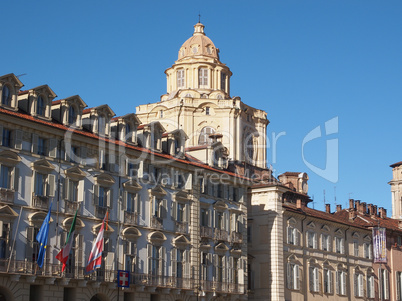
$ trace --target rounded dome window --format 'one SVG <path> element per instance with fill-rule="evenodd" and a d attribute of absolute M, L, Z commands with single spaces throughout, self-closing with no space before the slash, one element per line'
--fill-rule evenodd
<path fill-rule="evenodd" d="M 196 46 L 195 45 L 192 49 L 192 51 L 195 55 L 198 51 L 198 50 Z"/>

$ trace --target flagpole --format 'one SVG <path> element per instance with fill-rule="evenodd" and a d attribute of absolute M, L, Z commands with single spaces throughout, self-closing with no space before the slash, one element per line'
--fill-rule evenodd
<path fill-rule="evenodd" d="M 15 229 L 15 233 L 13 242 L 11 250 L 8 264 L 7 269 L 7 274 L 9 271 L 10 265 L 15 244 L 16 240 L 17 232 L 18 234 L 19 225 L 22 213 L 23 207 L 22 205 L 21 207 L 18 220 L 17 224 L 17 228 Z"/>

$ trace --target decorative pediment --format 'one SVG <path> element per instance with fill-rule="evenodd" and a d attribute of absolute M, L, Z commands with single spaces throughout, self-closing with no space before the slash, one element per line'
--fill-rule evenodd
<path fill-rule="evenodd" d="M 141 232 L 136 228 L 134 227 L 128 227 L 123 230 L 122 233 L 123 238 L 127 239 L 128 240 L 135 240 L 142 236 Z"/>
<path fill-rule="evenodd" d="M 215 209 L 219 209 L 224 210 L 228 208 L 228 206 L 224 201 L 218 200 L 220 201 L 216 201 L 213 205 Z"/>
<path fill-rule="evenodd" d="M 370 243 L 371 243 L 372 239 L 371 236 L 367 235 L 364 237 L 364 241 Z"/>
<path fill-rule="evenodd" d="M 0 76 L 0 83 L 5 82 L 11 83 L 12 84 L 19 89 L 23 87 L 24 85 L 18 78 L 15 74 L 11 73 L 9 74 L 5 74 L 7 75 Z"/>
<path fill-rule="evenodd" d="M 75 104 L 82 108 L 88 107 L 87 106 L 87 105 L 82 99 L 79 95 L 75 95 L 64 99 L 64 101 L 70 104 Z"/>
<path fill-rule="evenodd" d="M 98 234 L 102 225 L 102 223 L 98 223 L 100 224 L 95 225 L 92 227 L 92 231 L 94 234 Z M 104 230 L 106 234 L 110 234 L 114 232 L 114 230 L 107 222 L 105 225 L 105 230 Z"/>
<path fill-rule="evenodd" d="M 32 163 L 31 165 L 34 170 L 46 173 L 51 173 L 55 168 L 55 166 L 53 165 L 45 159 L 41 159 Z"/>
<path fill-rule="evenodd" d="M 99 185 L 106 187 L 110 187 L 114 185 L 115 184 L 115 180 L 111 175 L 107 174 L 101 174 L 95 177 L 95 182 L 98 186 Z"/>
<path fill-rule="evenodd" d="M 190 194 L 184 191 L 181 190 L 179 191 L 173 195 L 173 199 L 176 201 L 188 202 L 188 201 L 193 198 L 191 198 Z"/>
<path fill-rule="evenodd" d="M 21 160 L 21 158 L 15 153 L 11 151 L 5 150 L 0 153 L 0 163 L 5 165 L 12 166 L 16 166 Z"/>
<path fill-rule="evenodd" d="M 315 229 L 316 227 L 314 222 L 310 222 L 307 224 L 307 228 L 311 229 Z"/>
<path fill-rule="evenodd" d="M 43 85 L 30 89 L 36 93 L 36 95 L 43 94 L 47 97 L 51 99 L 52 99 L 58 96 L 56 94 L 48 85 Z"/>
<path fill-rule="evenodd" d="M 223 253 L 229 250 L 229 249 L 225 244 L 221 242 L 222 243 L 217 244 L 214 249 L 215 249 L 215 252 L 219 253 Z"/>
<path fill-rule="evenodd" d="M 338 228 L 335 232 L 336 237 L 337 236 L 341 236 L 342 237 L 343 236 L 343 232 L 339 229 Z"/>
<path fill-rule="evenodd" d="M 237 248 L 233 248 L 231 249 L 230 250 L 230 254 L 234 257 L 238 258 L 240 257 L 242 252 L 241 249 Z"/>
<path fill-rule="evenodd" d="M 153 189 L 150 189 L 150 194 L 154 196 L 157 196 L 162 197 L 168 194 L 167 193 L 160 185 L 155 186 Z"/>
<path fill-rule="evenodd" d="M 10 206 L 6 205 L 0 207 L 0 218 L 3 222 L 3 220 L 8 220 L 16 218 L 18 215 Z"/>
<path fill-rule="evenodd" d="M 69 230 L 71 227 L 74 217 L 67 217 L 69 218 L 65 218 L 62 223 L 63 227 L 67 230 Z M 85 223 L 81 220 L 82 219 L 76 218 L 76 222 L 75 227 L 78 231 L 79 230 L 85 227 Z"/>
<path fill-rule="evenodd" d="M 181 129 L 176 129 L 168 133 L 171 135 L 175 137 L 175 138 L 179 138 L 184 140 L 188 140 L 189 138 L 185 132 Z"/>
<path fill-rule="evenodd" d="M 324 232 L 329 233 L 330 232 L 330 228 L 326 225 L 322 226 L 321 230 Z"/>
<path fill-rule="evenodd" d="M 77 166 L 75 166 L 66 170 L 65 171 L 65 175 L 70 178 L 76 180 L 81 180 L 85 178 L 86 176 L 85 172 L 84 172 Z"/>
<path fill-rule="evenodd" d="M 142 189 L 142 187 L 138 182 L 133 179 L 132 179 L 123 183 L 123 186 L 125 190 L 132 192 L 136 192 Z"/>
<path fill-rule="evenodd" d="M 173 244 L 175 244 L 177 246 L 185 246 L 190 244 L 190 241 L 183 235 L 181 235 L 179 236 L 173 240 Z"/>
<path fill-rule="evenodd" d="M 159 231 L 155 231 L 148 234 L 148 241 L 154 244 L 162 244 L 167 239 L 165 235 L 161 232 Z"/>
<path fill-rule="evenodd" d="M 40 211 L 42 212 L 37 212 L 33 213 L 28 216 L 28 220 L 31 226 L 34 226 L 39 228 L 42 224 L 45 218 L 46 218 L 47 212 L 44 212 Z M 50 222 L 53 222 L 53 220 L 51 216 L 50 218 Z"/>
<path fill-rule="evenodd" d="M 360 236 L 357 232 L 353 232 L 352 234 L 352 238 L 358 239 Z"/>
<path fill-rule="evenodd" d="M 290 225 L 296 225 L 297 223 L 296 219 L 292 217 L 290 218 L 289 218 L 287 222 L 289 226 Z"/>
<path fill-rule="evenodd" d="M 201 243 L 199 247 L 200 249 L 206 251 L 204 250 L 209 250 L 211 247 L 212 246 L 208 243 Z"/>

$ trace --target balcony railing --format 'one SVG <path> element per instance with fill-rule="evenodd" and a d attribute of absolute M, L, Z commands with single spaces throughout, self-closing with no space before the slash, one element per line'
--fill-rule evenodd
<path fill-rule="evenodd" d="M 231 235 L 231 242 L 234 243 L 242 243 L 243 239 L 243 235 L 240 233 L 236 232 L 232 232 Z"/>
<path fill-rule="evenodd" d="M 94 272 L 88 275 L 84 273 L 85 267 L 67 267 L 63 273 L 61 272 L 62 264 L 52 264 L 45 261 L 42 269 L 38 269 L 36 262 L 24 260 L 20 261 L 16 260 L 0 259 L 0 275 L 3 273 L 23 275 L 31 275 L 60 278 L 69 278 L 79 280 L 89 280 L 102 282 L 115 283 L 117 278 L 117 270 L 112 270 L 99 268 Z M 195 290 L 199 287 L 202 291 L 211 292 L 223 293 L 244 294 L 244 284 L 227 283 L 214 281 L 200 281 L 190 278 L 179 278 L 171 276 L 154 275 L 137 273 L 130 273 L 130 284 L 134 284 L 137 286 L 148 286 L 164 288 L 178 289 Z"/>
<path fill-rule="evenodd" d="M 184 222 L 175 222 L 175 232 L 178 233 L 183 234 L 187 234 L 188 232 L 188 223 Z"/>
<path fill-rule="evenodd" d="M 229 236 L 227 231 L 219 229 L 215 229 L 214 238 L 215 240 L 228 241 Z"/>
<path fill-rule="evenodd" d="M 103 219 L 105 217 L 107 209 L 108 209 L 107 207 L 99 206 L 95 206 L 95 216 L 98 218 Z"/>
<path fill-rule="evenodd" d="M 0 188 L 0 202 L 13 203 L 14 203 L 14 190 L 4 188 Z"/>
<path fill-rule="evenodd" d="M 201 238 L 207 238 L 212 239 L 213 237 L 213 229 L 209 227 L 201 226 L 200 229 L 200 234 Z"/>
<path fill-rule="evenodd" d="M 76 211 L 78 207 L 78 203 L 76 202 L 71 201 L 67 200 L 65 200 L 65 212 L 71 214 L 75 214 Z"/>
<path fill-rule="evenodd" d="M 42 209 L 48 209 L 49 205 L 49 197 L 47 196 L 41 196 L 33 194 L 33 207 L 39 208 Z"/>
<path fill-rule="evenodd" d="M 163 229 L 163 219 L 155 216 L 152 216 L 151 221 L 151 228 L 157 229 L 159 230 Z"/>
<path fill-rule="evenodd" d="M 132 212 L 124 211 L 124 223 L 130 224 L 133 225 L 138 225 L 138 214 L 136 212 Z"/>

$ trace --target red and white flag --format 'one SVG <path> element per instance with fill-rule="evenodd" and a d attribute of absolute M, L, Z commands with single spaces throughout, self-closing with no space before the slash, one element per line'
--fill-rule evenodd
<path fill-rule="evenodd" d="M 62 269 L 62 273 L 65 270 L 69 255 L 73 245 L 74 240 L 75 228 L 77 214 L 78 210 L 76 212 L 67 237 L 65 245 L 61 250 L 56 256 L 56 260 L 57 259 L 63 263 Z"/>
<path fill-rule="evenodd" d="M 104 237 L 105 222 L 107 225 L 107 222 L 108 212 L 107 212 L 102 223 L 100 230 L 96 239 L 93 245 L 88 261 L 86 268 L 85 273 L 88 274 L 94 271 L 98 268 L 101 267 L 102 259 L 102 254 L 104 246 L 104 242 L 103 235 Z"/>

